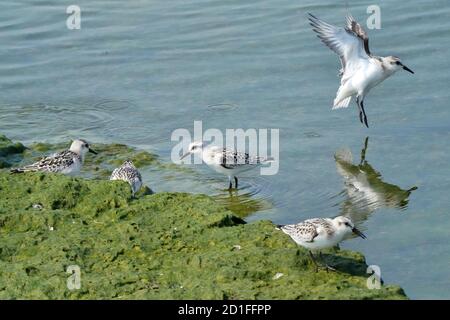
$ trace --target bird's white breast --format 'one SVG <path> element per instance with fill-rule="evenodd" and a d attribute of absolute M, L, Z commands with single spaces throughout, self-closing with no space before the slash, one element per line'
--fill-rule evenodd
<path fill-rule="evenodd" d="M 76 174 L 80 172 L 82 165 L 82 163 L 78 157 L 73 157 L 73 163 L 69 166 L 61 170 L 61 173 L 66 174 Z"/>
<path fill-rule="evenodd" d="M 358 67 L 353 74 L 349 80 L 351 81 L 351 85 L 357 93 L 363 95 L 367 94 L 370 89 L 374 87 L 386 78 L 388 75 L 381 66 L 381 63 L 372 58 L 368 60 L 362 60 Z"/>

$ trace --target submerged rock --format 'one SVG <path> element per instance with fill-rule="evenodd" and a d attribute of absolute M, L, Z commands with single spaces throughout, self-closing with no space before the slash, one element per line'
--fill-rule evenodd
<path fill-rule="evenodd" d="M 24 145 L 20 143 L 15 143 L 9 139 L 5 136 L 0 134 L 0 169 L 9 167 L 20 158 L 20 156 L 26 149 Z"/>
<path fill-rule="evenodd" d="M 269 221 L 247 223 L 208 196 L 179 193 L 155 193 L 145 192 L 137 199 L 133 198 L 128 184 L 103 180 L 76 178 L 55 174 L 31 173 L 11 175 L 7 170 L 0 170 L 0 299 L 276 299 L 406 299 L 402 289 L 396 286 L 383 286 L 378 290 L 368 290 L 366 266 L 363 255 L 350 251 L 324 252 L 326 261 L 336 266 L 338 273 L 315 272 L 306 250 L 299 247 Z M 79 290 L 70 284 L 79 266 Z"/>

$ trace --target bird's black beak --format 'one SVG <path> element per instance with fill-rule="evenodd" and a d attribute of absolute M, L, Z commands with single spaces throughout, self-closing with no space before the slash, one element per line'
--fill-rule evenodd
<path fill-rule="evenodd" d="M 364 239 L 366 239 L 366 236 L 360 231 L 356 228 L 353 228 L 352 231 L 353 233 Z"/>
<path fill-rule="evenodd" d="M 414 74 L 414 72 L 406 66 L 404 65 L 403 64 L 403 69 L 413 74 Z"/>
<path fill-rule="evenodd" d="M 181 160 L 190 155 L 192 153 L 188 152 L 186 153 L 180 157 L 180 161 Z"/>
<path fill-rule="evenodd" d="M 90 148 L 89 148 L 88 152 L 89 150 L 89 152 L 95 154 L 99 154 L 97 152 Z"/>

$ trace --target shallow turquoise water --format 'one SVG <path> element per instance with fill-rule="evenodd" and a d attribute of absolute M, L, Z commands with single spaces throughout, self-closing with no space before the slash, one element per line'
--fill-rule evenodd
<path fill-rule="evenodd" d="M 81 30 L 67 30 L 65 9 L 74 1 L 21 1 L 3 0 L 0 5 L 0 132 L 16 140 L 59 142 L 81 137 L 97 142 L 121 142 L 159 153 L 169 162 L 173 144 L 170 140 L 171 131 L 178 128 L 193 130 L 193 120 L 202 120 L 204 128 L 280 128 L 280 172 L 274 176 L 254 177 L 250 175 L 241 179 L 242 189 L 230 196 L 225 189 L 226 180 L 203 167 L 195 168 L 196 175 L 170 174 L 149 170 L 142 174 L 156 191 L 167 190 L 201 192 L 215 195 L 226 204 L 245 203 L 250 214 L 247 220 L 270 219 L 278 223 L 289 223 L 316 216 L 351 215 L 365 231 L 369 240 L 354 239 L 344 243 L 342 247 L 359 250 L 365 254 L 369 263 L 380 266 L 384 282 L 400 284 L 411 298 L 450 298 L 450 200 L 448 194 L 450 187 L 450 134 L 449 89 L 450 7 L 448 1 L 380 1 L 382 29 L 369 31 L 372 52 L 379 55 L 398 55 L 416 74 L 400 72 L 371 92 L 365 102 L 371 128 L 366 130 L 359 122 L 354 102 L 349 109 L 330 112 L 330 108 L 338 83 L 338 59 L 313 35 L 304 14 L 310 12 L 331 23 L 344 24 L 345 2 L 325 1 L 250 0 L 246 1 L 190 0 L 154 1 L 75 1 L 82 9 Z M 366 8 L 374 1 L 348 1 L 353 15 L 362 22 L 366 19 Z M 368 140 L 364 163 L 358 167 L 366 136 Z M 414 186 L 419 188 L 408 195 L 405 191 Z"/>

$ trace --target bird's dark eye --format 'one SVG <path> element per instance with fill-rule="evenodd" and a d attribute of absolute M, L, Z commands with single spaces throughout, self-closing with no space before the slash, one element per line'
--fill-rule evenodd
<path fill-rule="evenodd" d="M 89 148 L 89 145 L 86 143 L 84 146 L 87 148 Z"/>
<path fill-rule="evenodd" d="M 400 61 L 396 61 L 396 63 L 395 61 L 396 65 L 400 65 L 401 64 Z"/>

